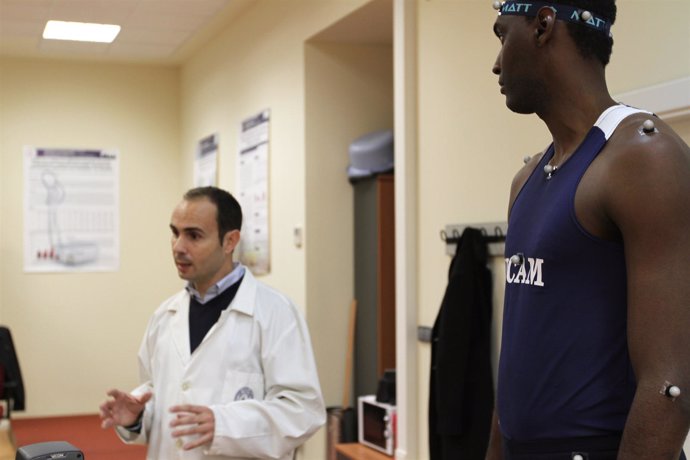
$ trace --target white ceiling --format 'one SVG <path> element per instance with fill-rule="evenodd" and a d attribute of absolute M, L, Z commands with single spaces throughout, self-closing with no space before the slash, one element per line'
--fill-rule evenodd
<path fill-rule="evenodd" d="M 0 0 L 0 55 L 35 57 L 69 58 L 114 61 L 126 61 L 171 64 L 180 63 L 199 46 L 212 37 L 244 10 L 253 0 Z M 48 40 L 42 40 L 42 33 L 48 19 L 71 21 L 117 24 L 122 26 L 121 32 L 112 44 L 104 44 Z"/>

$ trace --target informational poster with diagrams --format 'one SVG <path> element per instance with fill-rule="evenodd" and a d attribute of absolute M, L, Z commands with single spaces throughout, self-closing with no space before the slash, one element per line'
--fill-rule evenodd
<path fill-rule="evenodd" d="M 270 270 L 269 223 L 269 164 L 270 112 L 266 110 L 241 122 L 239 141 L 239 151 L 237 159 L 237 198 L 243 210 L 243 224 L 241 232 L 241 242 L 239 250 L 239 260 L 251 270 L 253 274 L 258 275 L 268 274 Z"/>
<path fill-rule="evenodd" d="M 213 134 L 203 138 L 198 142 L 195 154 L 194 167 L 194 187 L 217 186 L 218 152 L 218 134 Z"/>
<path fill-rule="evenodd" d="M 78 272 L 117 271 L 119 267 L 119 152 L 115 150 L 86 150 L 24 147 L 24 271 L 29 272 Z"/>

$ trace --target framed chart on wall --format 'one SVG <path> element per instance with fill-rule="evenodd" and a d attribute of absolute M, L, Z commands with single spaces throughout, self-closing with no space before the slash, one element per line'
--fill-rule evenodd
<path fill-rule="evenodd" d="M 29 272 L 60 272 L 117 271 L 119 267 L 119 151 L 115 149 L 103 149 L 37 148 L 25 145 L 24 152 L 24 271 Z"/>
<path fill-rule="evenodd" d="M 242 121 L 240 128 L 239 145 L 237 160 L 237 198 L 243 211 L 242 235 L 239 250 L 239 260 L 251 270 L 254 275 L 264 275 L 270 273 L 269 216 L 269 166 L 270 110 L 265 110 Z"/>
<path fill-rule="evenodd" d="M 218 154 L 218 134 L 212 134 L 199 140 L 196 148 L 194 160 L 194 187 L 211 186 L 217 186 L 218 180 L 217 174 Z"/>

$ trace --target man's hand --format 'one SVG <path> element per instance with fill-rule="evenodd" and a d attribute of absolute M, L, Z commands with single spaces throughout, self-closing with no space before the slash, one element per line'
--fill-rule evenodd
<path fill-rule="evenodd" d="M 121 390 L 112 389 L 106 393 L 110 398 L 99 406 L 102 421 L 101 426 L 105 429 L 116 426 L 128 426 L 135 423 L 144 409 L 146 402 L 151 399 L 152 393 L 149 392 L 137 397 L 131 394 L 120 391 Z"/>
<path fill-rule="evenodd" d="M 171 428 L 183 427 L 182 428 L 173 430 L 172 435 L 175 438 L 183 436 L 198 435 L 198 438 L 183 445 L 184 450 L 190 450 L 206 444 L 210 445 L 213 440 L 215 428 L 215 418 L 212 410 L 206 406 L 186 405 L 178 405 L 170 408 L 170 412 L 177 414 L 176 418 L 170 423 Z"/>

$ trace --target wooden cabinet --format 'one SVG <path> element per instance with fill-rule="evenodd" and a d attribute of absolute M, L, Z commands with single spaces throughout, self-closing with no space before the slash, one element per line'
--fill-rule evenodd
<path fill-rule="evenodd" d="M 355 396 L 376 394 L 378 381 L 386 369 L 395 369 L 395 224 L 394 201 L 394 175 L 388 174 L 359 181 L 353 184 L 355 197 L 355 296 L 358 302 L 357 313 L 355 350 Z"/>

